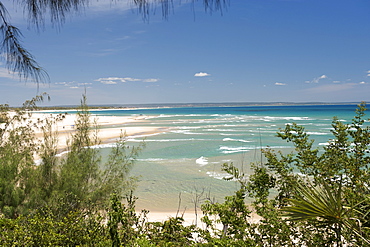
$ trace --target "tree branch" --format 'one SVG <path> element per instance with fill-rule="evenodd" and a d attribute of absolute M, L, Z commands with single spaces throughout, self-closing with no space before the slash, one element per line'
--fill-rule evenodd
<path fill-rule="evenodd" d="M 37 83 L 42 82 L 49 81 L 49 77 L 47 73 L 42 69 L 34 59 L 32 55 L 23 47 L 20 41 L 22 35 L 19 29 L 9 24 L 7 17 L 7 11 L 3 4 L 0 1 L 0 22 L 2 22 L 0 28 L 0 32 L 3 38 L 1 44 L 0 51 L 5 58 L 6 66 L 8 70 L 18 73 L 20 78 L 26 80 L 31 78 Z"/>

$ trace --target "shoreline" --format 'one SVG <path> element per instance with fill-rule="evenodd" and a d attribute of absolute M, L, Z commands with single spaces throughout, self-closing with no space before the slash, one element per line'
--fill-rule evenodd
<path fill-rule="evenodd" d="M 115 143 L 121 135 L 122 133 L 126 133 L 125 137 L 141 137 L 163 133 L 169 130 L 171 128 L 160 126 L 154 127 L 150 126 L 150 121 L 144 116 L 98 116 L 91 114 L 91 122 L 95 122 L 98 129 L 98 137 L 101 142 L 99 144 L 106 144 Z M 196 216 L 194 209 L 189 208 L 181 209 L 178 211 L 168 208 L 169 209 L 157 210 L 148 208 L 149 212 L 147 216 L 148 222 L 163 222 L 167 220 L 171 217 L 182 216 L 184 220 L 184 225 L 188 225 L 195 224 L 200 227 L 204 227 L 204 223 L 201 222 L 202 212 L 198 208 Z M 58 154 L 65 152 L 67 147 L 67 141 L 76 130 L 74 127 L 77 118 L 77 114 L 72 113 L 66 114 L 64 119 L 56 123 L 53 127 L 53 132 L 58 132 L 57 136 L 58 142 L 57 146 Z M 42 120 L 51 117 L 57 116 L 60 112 L 47 113 L 33 112 L 31 120 L 36 123 L 38 119 Z M 35 128 L 36 137 L 42 140 L 43 134 L 40 128 Z M 137 123 L 141 125 L 140 127 L 124 126 L 129 123 Z M 254 222 L 259 219 L 252 214 L 251 214 L 250 221 Z M 146 209 L 143 205 L 137 205 L 137 213 L 140 213 L 141 208 Z"/>
<path fill-rule="evenodd" d="M 149 121 L 147 126 L 135 127 L 129 126 L 125 126 L 125 124 L 136 122 L 141 124 L 147 122 L 146 118 L 143 116 L 138 117 L 124 116 L 100 116 L 92 115 L 90 120 L 92 124 L 96 124 L 97 130 L 97 136 L 102 144 L 106 144 L 115 143 L 122 135 L 126 137 L 131 137 L 136 136 L 143 137 L 156 134 L 163 133 L 169 130 L 169 128 L 163 127 L 157 127 L 149 126 Z M 67 142 L 76 131 L 75 128 L 75 122 L 77 118 L 77 114 L 66 114 L 64 119 L 57 121 L 53 127 L 52 132 L 56 134 L 58 140 L 57 147 L 58 153 L 64 152 L 67 147 Z M 32 113 L 31 120 L 35 123 L 39 120 L 43 120 L 56 117 L 61 112 L 49 113 L 42 113 L 38 111 Z M 43 134 L 41 128 L 34 128 L 36 138 L 42 142 Z"/>

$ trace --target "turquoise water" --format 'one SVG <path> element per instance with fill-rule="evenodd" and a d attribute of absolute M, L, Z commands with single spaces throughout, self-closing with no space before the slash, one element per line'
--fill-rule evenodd
<path fill-rule="evenodd" d="M 98 115 L 131 116 L 141 116 L 146 118 L 144 122 L 126 124 L 118 127 L 141 126 L 152 126 L 169 128 L 165 132 L 145 137 L 146 146 L 132 171 L 132 175 L 139 176 L 139 183 L 135 195 L 139 197 L 137 204 L 139 209 L 144 208 L 154 211 L 176 211 L 180 197 L 181 199 L 181 209 L 194 207 L 193 202 L 195 195 L 203 192 L 203 198 L 209 197 L 219 201 L 225 196 L 230 194 L 237 188 L 235 182 L 221 180 L 226 174 L 221 171 L 221 165 L 226 162 L 232 162 L 243 169 L 248 175 L 250 162 L 261 162 L 261 156 L 259 149 L 269 147 L 287 152 L 292 149 L 292 145 L 276 137 L 276 132 L 287 124 L 294 122 L 305 127 L 307 131 L 315 141 L 315 145 L 322 146 L 332 137 L 330 132 L 331 128 L 332 117 L 337 116 L 342 122 L 348 122 L 354 117 L 355 105 L 305 105 L 303 106 L 269 106 L 229 107 L 199 107 L 120 110 L 107 110 L 93 111 L 92 113 Z M 135 145 L 143 140 L 143 136 L 128 138 L 128 144 Z"/>

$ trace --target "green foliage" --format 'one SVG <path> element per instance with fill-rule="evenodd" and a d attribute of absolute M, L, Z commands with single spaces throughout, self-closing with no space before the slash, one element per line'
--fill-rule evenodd
<path fill-rule="evenodd" d="M 366 108 L 363 102 L 356 111 L 356 115 L 351 123 L 346 124 L 334 117 L 332 124 L 333 139 L 329 140 L 329 144 L 321 150 L 314 148 L 314 140 L 310 139 L 304 128 L 294 123 L 287 126 L 278 133 L 278 137 L 292 143 L 296 151 L 286 154 L 269 149 L 263 150 L 267 162 L 263 164 L 251 164 L 254 171 L 247 181 L 244 175 L 232 164 L 224 166 L 224 170 L 231 175 L 228 180 L 234 179 L 240 183 L 241 187 L 233 196 L 226 197 L 224 203 L 214 203 L 209 201 L 202 206 L 205 216 L 203 220 L 209 229 L 202 231 L 202 236 L 208 244 L 226 246 L 231 243 L 237 239 L 243 239 L 246 247 L 251 243 L 257 246 L 328 246 L 350 244 L 362 246 L 369 243 L 369 190 L 367 186 L 369 179 L 369 161 L 370 128 L 364 119 Z M 259 223 L 247 223 L 247 216 L 252 212 L 259 216 Z M 252 200 L 249 210 L 243 206 L 246 193 Z M 242 231 L 228 231 L 229 225 Z M 222 228 L 217 228 L 217 224 L 221 224 Z M 217 216 L 211 220 L 210 215 Z M 241 216 L 242 221 L 237 220 Z"/>
<path fill-rule="evenodd" d="M 71 137 L 68 146 L 67 154 L 61 160 L 57 166 L 53 165 L 48 165 L 55 168 L 48 171 L 56 175 L 53 180 L 57 182 L 53 186 L 53 190 L 50 202 L 59 200 L 58 198 L 70 199 L 71 201 L 65 205 L 70 206 L 69 210 L 75 210 L 90 207 L 97 207 L 101 209 L 105 208 L 109 202 L 109 197 L 111 193 L 115 192 L 120 195 L 133 189 L 135 179 L 128 176 L 130 170 L 138 154 L 144 145 L 142 143 L 137 147 L 130 147 L 125 144 L 125 139 L 123 134 L 112 150 L 107 161 L 103 162 L 98 148 L 96 148 L 100 143 L 98 136 L 98 128 L 96 124 L 92 123 L 86 102 L 86 98 L 84 95 L 75 125 L 75 132 Z M 44 168 L 47 164 L 55 164 L 54 160 L 44 160 L 43 164 Z M 53 151 L 53 148 L 47 149 Z M 50 157 L 48 154 L 44 157 Z"/>
<path fill-rule="evenodd" d="M 196 230 L 195 225 L 183 226 L 184 220 L 182 217 L 172 217 L 162 222 L 147 222 L 147 215 L 148 211 L 144 210 L 139 214 L 135 212 L 135 204 L 136 198 L 131 194 L 127 195 L 125 198 L 127 205 L 121 203 L 120 197 L 116 194 L 112 194 L 111 199 L 111 205 L 108 211 L 108 222 L 107 227 L 108 229 L 112 247 L 123 246 L 189 246 L 194 244 L 193 234 Z"/>
<path fill-rule="evenodd" d="M 135 209 L 135 203 L 137 198 L 133 196 L 131 191 L 125 198 L 127 202 L 127 206 L 121 203 L 120 197 L 116 194 L 111 194 L 111 200 L 110 209 L 108 210 L 108 214 L 109 218 L 108 223 L 109 232 L 112 243 L 112 247 L 123 246 L 133 246 L 135 242 L 141 235 L 143 231 L 146 218 L 147 211 L 144 210 L 141 215 L 136 214 Z"/>
<path fill-rule="evenodd" d="M 112 247 L 125 246 L 179 246 L 190 245 L 194 243 L 192 235 L 195 230 L 195 225 L 187 226 L 183 226 L 184 219 L 181 217 L 172 217 L 162 222 L 147 222 L 147 218 L 146 218 L 148 211 L 144 210 L 138 215 L 135 211 L 135 203 L 136 199 L 131 193 L 125 197 L 127 205 L 122 204 L 120 198 L 116 194 L 112 194 L 111 199 L 111 205 L 108 211 L 109 220 L 108 221 L 108 226 L 110 238 L 112 242 Z"/>
<path fill-rule="evenodd" d="M 25 212 L 25 208 L 34 185 L 35 177 L 35 171 L 33 167 L 34 162 L 33 157 L 37 150 L 37 144 L 34 138 L 34 132 L 31 127 L 34 123 L 28 119 L 31 115 L 30 111 L 36 109 L 36 103 L 43 100 L 45 95 L 42 95 L 24 103 L 22 107 L 11 113 L 8 105 L 0 105 L 0 117 L 1 121 L 0 130 L 0 212 L 7 217 L 14 218 Z"/>
<path fill-rule="evenodd" d="M 107 229 L 102 222 L 102 219 L 97 212 L 107 208 L 110 194 L 114 192 L 119 196 L 133 190 L 135 179 L 128 176 L 129 172 L 143 144 L 133 148 L 127 146 L 123 134 L 113 149 L 106 162 L 102 162 L 99 150 L 93 146 L 100 144 L 97 134 L 97 126 L 92 124 L 85 97 L 83 98 L 75 125 L 76 129 L 69 142 L 67 153 L 61 159 L 57 157 L 57 134 L 53 128 L 58 121 L 64 118 L 64 114 L 51 118 L 32 122 L 30 118 L 32 110 L 36 109 L 36 102 L 43 100 L 44 94 L 26 102 L 22 108 L 18 109 L 13 113 L 7 105 L 1 106 L 0 118 L 2 122 L 0 130 L 1 143 L 0 148 L 0 214 L 2 225 L 5 230 L 0 237 L 5 245 L 16 246 L 21 245 L 11 241 L 15 240 L 27 246 L 54 246 L 97 245 L 90 243 L 108 241 Z M 133 222 L 126 222 L 124 238 L 131 237 L 135 239 Z M 124 215 L 122 219 L 134 219 L 134 200 L 131 193 L 130 208 L 124 211 L 129 215 Z M 42 128 L 44 136 L 41 142 L 36 140 L 34 128 Z M 35 165 L 34 160 L 36 154 L 42 159 L 39 165 Z M 104 236 L 100 240 L 96 237 L 90 237 L 92 233 Z M 103 235 L 100 231 L 107 231 Z"/>
<path fill-rule="evenodd" d="M 234 195 L 225 197 L 225 202 L 221 203 L 213 202 L 209 200 L 204 203 L 201 208 L 205 216 L 201 219 L 211 231 L 203 231 L 203 236 L 208 242 L 212 242 L 214 236 L 219 236 L 217 237 L 238 240 L 245 240 L 248 235 L 247 229 L 251 226 L 248 222 L 250 211 L 245 203 L 246 189 L 246 182 L 244 178 L 245 176 L 232 164 L 223 164 L 223 170 L 229 173 L 233 177 L 227 178 L 227 180 L 232 178 L 237 180 L 240 185 L 240 189 L 236 191 Z M 217 226 L 222 223 L 222 230 Z M 215 215 L 215 218 L 211 217 Z"/>
<path fill-rule="evenodd" d="M 63 196 L 68 193 L 69 193 L 75 196 L 81 204 L 73 204 L 77 207 L 86 207 L 86 203 L 90 201 L 96 203 L 98 199 L 96 197 L 96 191 L 99 187 L 100 172 L 99 167 L 101 160 L 98 149 L 92 147 L 98 145 L 99 141 L 97 137 L 96 128 L 91 129 L 92 125 L 86 103 L 86 98 L 84 97 L 80 107 L 75 125 L 76 130 L 69 141 L 67 152 L 69 152 L 63 158 L 59 167 L 60 173 L 56 196 Z M 72 210 L 76 208 L 71 208 Z"/>
<path fill-rule="evenodd" d="M 321 183 L 323 186 L 321 189 L 320 187 L 316 188 L 306 184 L 299 184 L 295 191 L 299 191 L 299 194 L 296 195 L 294 199 L 290 199 L 289 203 L 297 206 L 292 206 L 283 208 L 285 212 L 287 212 L 286 216 L 290 218 L 290 220 L 300 220 L 314 218 L 320 218 L 323 220 L 322 224 L 335 224 L 342 223 L 347 217 L 349 212 L 348 208 L 343 207 L 342 191 L 341 183 L 337 191 L 333 191 L 323 179 Z"/>
<path fill-rule="evenodd" d="M 296 152 L 288 154 L 276 153 L 271 149 L 264 150 L 267 161 L 266 165 L 270 174 L 276 181 L 276 185 L 272 189 L 269 196 L 274 195 L 270 201 L 276 203 L 278 209 L 282 207 L 289 221 L 285 221 L 295 233 L 291 235 L 298 241 L 306 245 L 330 245 L 334 243 L 338 246 L 349 243 L 361 245 L 368 242 L 369 236 L 366 229 L 369 219 L 364 210 L 369 208 L 368 199 L 368 189 L 366 185 L 369 180 L 369 159 L 370 129 L 363 118 L 366 110 L 365 104 L 361 103 L 351 123 L 346 124 L 336 118 L 333 119 L 332 126 L 333 139 L 329 140 L 329 144 L 321 150 L 312 148 L 314 140 L 310 140 L 303 127 L 294 124 L 288 125 L 277 136 L 294 144 Z M 311 229 L 308 233 L 302 228 Z M 299 175 L 292 171 L 300 171 Z"/>
<path fill-rule="evenodd" d="M 151 222 L 147 223 L 147 238 L 151 241 L 149 242 L 155 243 L 160 246 L 188 246 L 194 244 L 193 233 L 195 233 L 195 229 L 196 229 L 195 225 L 185 226 L 183 225 L 184 221 L 183 217 L 177 217 L 171 217 L 163 222 Z"/>
<path fill-rule="evenodd" d="M 0 108 L 0 118 L 2 122 L 0 129 L 0 213 L 7 217 L 14 218 L 21 214 L 46 206 L 50 208 L 55 208 L 53 204 L 64 202 L 66 212 L 93 207 L 105 208 L 109 201 L 109 195 L 115 191 L 120 195 L 133 189 L 135 179 L 128 176 L 131 167 L 144 144 L 131 148 L 125 144 L 125 139 L 123 135 L 113 148 L 107 162 L 102 162 L 100 152 L 96 145 L 100 144 L 97 134 L 98 130 L 97 126 L 92 123 L 86 102 L 86 98 L 84 95 L 75 125 L 75 131 L 70 139 L 67 152 L 61 159 L 56 156 L 58 138 L 53 127 L 59 120 L 63 119 L 65 115 L 58 115 L 54 118 L 50 117 L 44 120 L 40 119 L 34 121 L 30 120 L 32 110 L 36 109 L 37 102 L 44 100 L 45 94 L 25 102 L 22 108 L 11 112 L 9 106 L 3 104 Z M 35 138 L 34 128 L 41 128 L 44 137 L 41 142 Z M 36 167 L 34 160 L 37 155 L 42 161 Z"/>
<path fill-rule="evenodd" d="M 61 218 L 56 217 L 50 210 L 43 210 L 27 216 L 21 216 L 16 219 L 12 219 L 0 218 L 0 245 L 3 246 L 105 246 L 110 241 L 107 237 L 106 230 L 102 221 L 103 218 L 96 212 L 70 211 L 68 214 Z"/>
<path fill-rule="evenodd" d="M 314 148 L 314 141 L 310 139 L 304 128 L 293 123 L 278 133 L 278 137 L 293 144 L 296 151 L 286 154 L 269 149 L 263 150 L 266 160 L 266 164 L 252 164 L 253 174 L 247 175 L 232 164 L 224 164 L 223 168 L 230 176 L 224 179 L 235 182 L 240 186 L 233 195 L 226 196 L 224 202 L 217 202 L 207 199 L 201 207 L 206 228 L 201 230 L 194 225 L 185 226 L 183 217 L 172 217 L 161 222 L 147 222 L 147 210 L 136 214 L 133 192 L 135 179 L 129 176 L 129 171 L 143 145 L 133 148 L 126 146 L 123 133 L 113 149 L 107 160 L 103 163 L 99 150 L 95 146 L 100 144 L 97 134 L 98 128 L 91 119 L 84 96 L 76 123 L 76 129 L 68 145 L 68 152 L 61 160 L 56 157 L 57 137 L 52 128 L 64 115 L 37 122 L 42 128 L 44 135 L 42 143 L 36 142 L 29 120 L 28 109 L 32 110 L 43 95 L 25 103 L 24 107 L 11 114 L 7 105 L 0 106 L 0 141 L 0 246 L 181 246 L 365 246 L 370 244 L 370 192 L 368 186 L 370 157 L 369 153 L 370 127 L 365 118 L 365 104 L 360 104 L 351 123 L 346 124 L 334 117 L 332 124 L 333 137 L 323 149 Z M 36 153 L 43 161 L 36 167 L 33 160 Z M 245 201 L 247 197 L 252 201 L 248 206 Z M 195 201 L 199 202 L 201 198 L 198 194 Z"/>
<path fill-rule="evenodd" d="M 353 212 L 354 208 L 342 205 L 346 202 L 342 199 L 342 186 L 340 183 L 338 189 L 333 189 L 324 179 L 320 183 L 321 187 L 314 187 L 308 184 L 299 184 L 296 189 L 297 193 L 295 199 L 290 199 L 289 202 L 292 205 L 281 209 L 285 212 L 284 216 L 288 217 L 292 221 L 309 221 L 316 226 L 322 228 L 326 229 L 327 232 L 334 231 L 336 236 L 335 239 L 337 246 L 342 246 L 343 244 L 342 238 L 347 238 L 346 241 L 351 242 L 353 237 L 353 233 L 362 239 L 366 244 L 370 244 L 370 241 L 363 236 L 363 232 L 361 228 L 357 226 L 357 223 Z"/>

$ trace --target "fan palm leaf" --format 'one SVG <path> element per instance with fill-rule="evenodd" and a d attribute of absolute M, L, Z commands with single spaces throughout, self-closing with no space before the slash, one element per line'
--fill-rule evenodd
<path fill-rule="evenodd" d="M 329 227 L 333 227 L 337 235 L 338 242 L 342 235 L 341 229 L 346 229 L 354 233 L 369 245 L 370 241 L 361 235 L 361 229 L 357 226 L 356 221 L 352 216 L 353 208 L 343 205 L 342 190 L 342 184 L 338 183 L 338 188 L 331 187 L 324 179 L 319 180 L 320 186 L 313 186 L 310 184 L 299 183 L 296 188 L 296 195 L 295 199 L 289 199 L 290 206 L 282 208 L 283 216 L 287 217 L 289 221 L 303 221 L 314 220 L 319 225 Z"/>
<path fill-rule="evenodd" d="M 290 220 L 295 221 L 300 220 L 319 219 L 329 224 L 333 224 L 341 222 L 345 218 L 349 211 L 348 208 L 343 207 L 342 202 L 342 192 L 341 184 L 337 190 L 331 189 L 329 185 L 324 181 L 322 181 L 322 186 L 316 187 L 308 185 L 302 184 L 298 184 L 296 189 L 297 195 L 295 199 L 290 199 L 289 201 L 291 205 L 283 208 L 282 211 L 285 212 L 284 216 L 287 216 Z"/>

